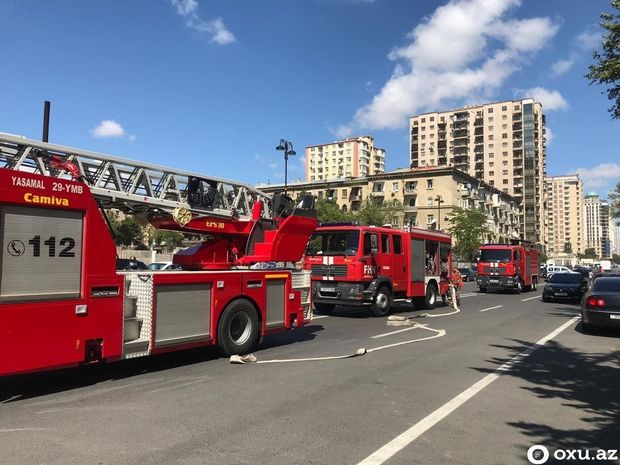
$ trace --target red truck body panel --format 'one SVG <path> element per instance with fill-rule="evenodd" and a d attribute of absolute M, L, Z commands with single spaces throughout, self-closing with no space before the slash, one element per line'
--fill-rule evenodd
<path fill-rule="evenodd" d="M 539 281 L 539 252 L 536 248 L 519 245 L 505 244 L 485 244 L 479 248 L 479 260 L 477 264 L 477 282 L 481 289 L 495 288 L 502 289 L 519 289 L 519 282 L 522 289 L 530 290 L 536 287 Z"/>
<path fill-rule="evenodd" d="M 218 325 L 223 312 L 231 302 L 241 299 L 250 303 L 258 314 L 261 335 L 307 324 L 311 317 L 308 273 L 294 273 L 289 270 L 248 270 L 149 272 L 116 272 L 116 248 L 107 226 L 88 187 L 81 183 L 0 168 L 0 314 L 0 376 L 76 365 L 101 360 L 116 360 L 218 343 Z M 311 227 L 310 220 L 301 225 L 303 230 Z"/>

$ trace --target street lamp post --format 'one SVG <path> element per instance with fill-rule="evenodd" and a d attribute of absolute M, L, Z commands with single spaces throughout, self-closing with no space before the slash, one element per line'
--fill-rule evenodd
<path fill-rule="evenodd" d="M 293 150 L 293 146 L 291 142 L 284 139 L 281 139 L 279 144 L 276 148 L 276 150 L 284 152 L 285 170 L 284 179 L 284 193 L 286 196 L 287 190 L 287 168 L 288 160 L 289 156 L 293 156 L 297 153 Z"/>
<path fill-rule="evenodd" d="M 441 196 L 442 195 L 437 195 L 437 197 L 435 199 L 438 205 L 438 230 L 441 230 L 441 204 L 445 202 L 443 200 Z"/>

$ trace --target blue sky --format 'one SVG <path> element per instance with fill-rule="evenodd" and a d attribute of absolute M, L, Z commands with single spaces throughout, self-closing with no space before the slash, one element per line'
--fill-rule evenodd
<path fill-rule="evenodd" d="M 291 139 L 298 154 L 289 164 L 289 179 L 302 178 L 304 146 L 325 143 L 343 135 L 371 134 L 387 152 L 387 169 L 408 166 L 408 116 L 425 111 L 449 109 L 460 105 L 532 96 L 542 100 L 550 134 L 548 148 L 548 175 L 580 172 L 588 188 L 604 193 L 620 179 L 619 135 L 620 121 L 609 120 L 609 103 L 600 86 L 590 86 L 585 78 L 592 51 L 600 42 L 599 13 L 610 10 L 609 0 L 464 0 L 448 2 L 421 0 L 109 0 L 102 2 L 75 0 L 0 0 L 0 131 L 40 138 L 42 101 L 52 100 L 51 142 L 192 170 L 252 183 L 283 181 L 283 153 L 273 150 L 281 138 Z"/>

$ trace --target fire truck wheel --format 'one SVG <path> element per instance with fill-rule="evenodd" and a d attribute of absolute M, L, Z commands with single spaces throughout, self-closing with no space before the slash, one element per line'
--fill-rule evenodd
<path fill-rule="evenodd" d="M 335 304 L 315 303 L 314 302 L 314 306 L 317 311 L 322 314 L 331 314 L 335 308 Z"/>
<path fill-rule="evenodd" d="M 380 317 L 388 315 L 390 311 L 392 303 L 392 295 L 388 287 L 383 286 L 377 291 L 374 303 L 371 308 L 371 311 L 374 316 Z"/>
<path fill-rule="evenodd" d="M 538 286 L 537 285 L 537 279 L 533 278 L 532 281 L 532 290 L 535 291 L 536 291 Z"/>
<path fill-rule="evenodd" d="M 245 300 L 236 300 L 229 304 L 223 312 L 218 325 L 218 346 L 227 356 L 246 354 L 251 351 L 258 339 L 259 335 L 259 324 L 257 312 L 251 303 Z"/>

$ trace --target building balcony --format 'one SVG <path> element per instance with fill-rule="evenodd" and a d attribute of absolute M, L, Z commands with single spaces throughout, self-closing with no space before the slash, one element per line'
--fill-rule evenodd
<path fill-rule="evenodd" d="M 416 195 L 417 193 L 417 189 L 413 188 L 405 188 L 404 191 L 404 195 L 408 196 L 411 195 Z"/>
<path fill-rule="evenodd" d="M 407 205 L 403 207 L 404 214 L 405 213 L 415 213 L 418 211 L 418 207 L 416 206 L 411 206 Z"/>
<path fill-rule="evenodd" d="M 383 197 L 385 196 L 385 192 L 381 191 L 373 191 L 370 193 L 371 197 Z"/>
<path fill-rule="evenodd" d="M 352 202 L 361 201 L 362 199 L 361 195 L 353 194 L 351 196 L 350 194 L 349 200 Z"/>

